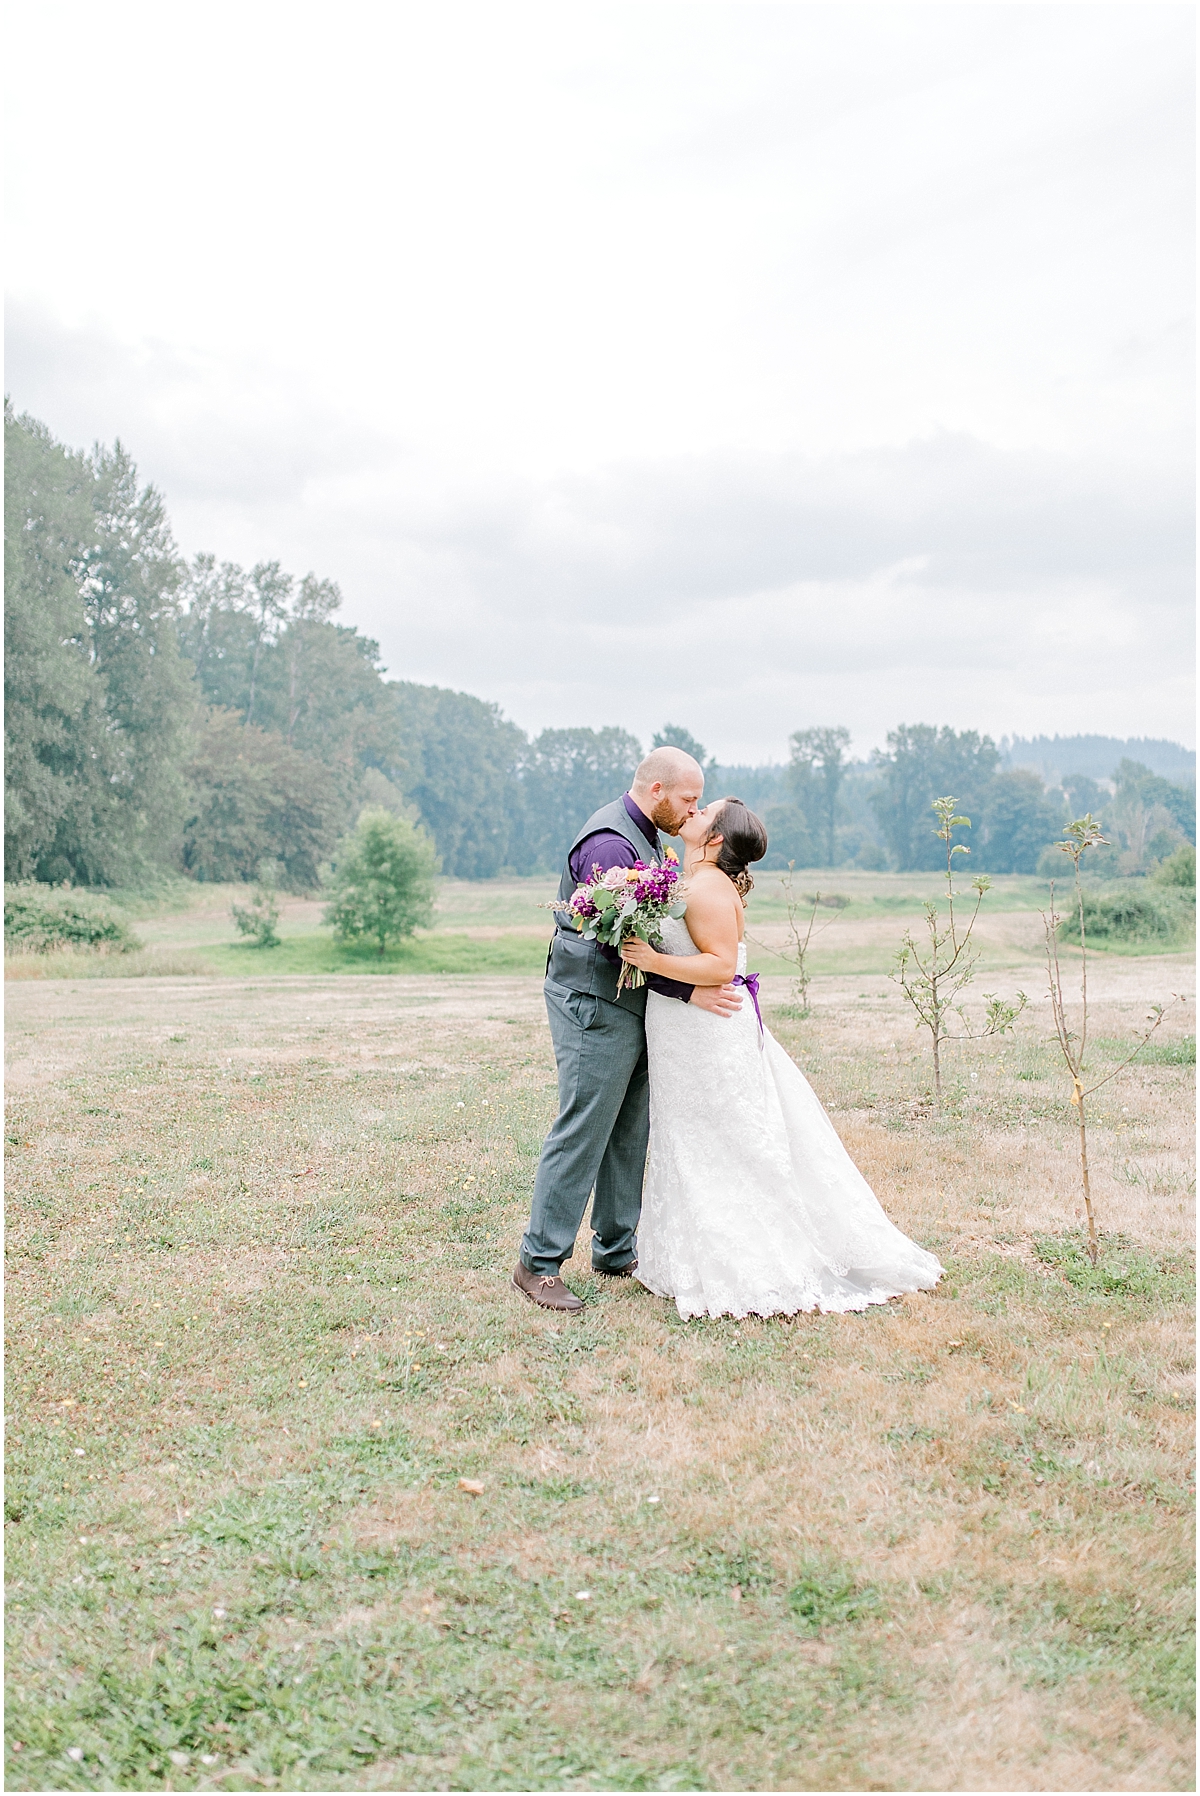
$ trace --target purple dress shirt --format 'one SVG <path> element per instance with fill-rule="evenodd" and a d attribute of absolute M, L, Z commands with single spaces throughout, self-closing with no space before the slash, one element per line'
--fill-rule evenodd
<path fill-rule="evenodd" d="M 597 866 L 603 874 L 614 867 L 631 868 L 637 858 L 632 846 L 625 837 L 614 831 L 599 831 L 583 839 L 571 855 L 568 863 L 572 876 L 578 884 L 591 877 Z M 646 986 L 662 995 L 689 1002 L 695 989 L 692 985 L 647 972 Z M 623 802 L 626 812 L 653 850 L 660 847 L 657 829 L 626 792 Z M 620 958 L 616 951 L 603 944 L 598 944 L 600 953 L 614 964 L 619 964 Z"/>

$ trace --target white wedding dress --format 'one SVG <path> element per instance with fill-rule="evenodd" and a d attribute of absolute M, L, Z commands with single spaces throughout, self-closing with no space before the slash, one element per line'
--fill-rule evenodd
<path fill-rule="evenodd" d="M 740 1012 L 726 1019 L 651 991 L 646 1016 L 650 1085 L 650 1137 L 638 1238 L 638 1280 L 657 1295 L 674 1298 L 681 1317 L 855 1311 L 904 1293 L 933 1288 L 943 1271 L 939 1261 L 895 1228 L 851 1159 L 807 1080 L 768 1030 L 763 1032 L 747 990 Z M 679 956 L 698 953 L 683 919 L 663 921 L 663 952 Z M 746 973 L 745 944 L 738 951 L 738 973 Z"/>

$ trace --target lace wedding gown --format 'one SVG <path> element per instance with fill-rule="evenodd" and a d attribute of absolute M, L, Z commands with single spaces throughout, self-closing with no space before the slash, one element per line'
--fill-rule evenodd
<path fill-rule="evenodd" d="M 762 1033 L 748 991 L 740 1011 L 727 1020 L 651 991 L 647 1007 L 651 1126 L 638 1241 L 639 1281 L 657 1295 L 674 1298 L 681 1317 L 860 1310 L 903 1293 L 932 1288 L 944 1271 L 937 1259 L 894 1227 L 848 1154 L 807 1080 L 768 1030 Z M 663 951 L 676 956 L 697 953 L 683 919 L 663 921 Z M 738 952 L 738 973 L 746 972 L 745 944 Z"/>

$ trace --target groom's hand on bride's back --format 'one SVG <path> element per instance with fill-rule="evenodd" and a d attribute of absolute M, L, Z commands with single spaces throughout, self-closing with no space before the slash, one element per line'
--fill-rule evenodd
<path fill-rule="evenodd" d="M 690 1001 L 692 1005 L 716 1015 L 728 1018 L 740 1010 L 743 1001 L 740 989 L 730 983 L 720 987 L 710 986 L 695 986 Z"/>

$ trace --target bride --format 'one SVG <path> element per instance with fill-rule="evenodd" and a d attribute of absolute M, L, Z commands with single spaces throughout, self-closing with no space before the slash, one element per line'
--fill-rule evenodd
<path fill-rule="evenodd" d="M 768 837 L 759 819 L 738 799 L 718 800 L 683 824 L 686 918 L 663 921 L 663 952 L 635 938 L 622 947 L 623 958 L 644 970 L 698 985 L 721 986 L 735 978 L 753 998 L 728 1019 L 650 992 L 646 1011 L 651 1124 L 638 1243 L 638 1281 L 660 1296 L 673 1297 L 683 1318 L 851 1311 L 936 1284 L 944 1268 L 892 1224 L 848 1154 L 807 1080 L 760 1020 L 755 979 L 747 977 L 743 902 L 752 885 L 747 865 L 765 855 Z"/>

